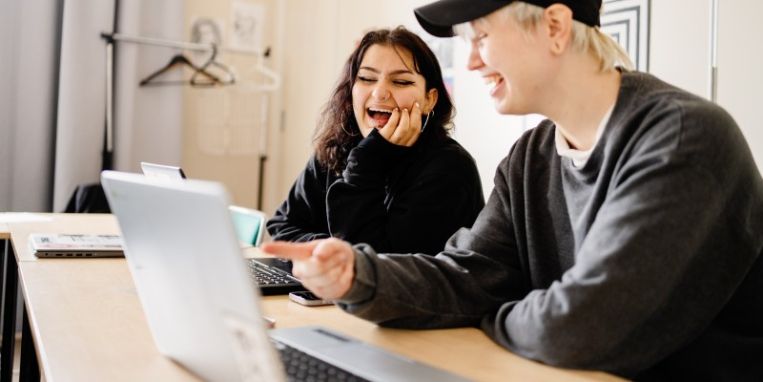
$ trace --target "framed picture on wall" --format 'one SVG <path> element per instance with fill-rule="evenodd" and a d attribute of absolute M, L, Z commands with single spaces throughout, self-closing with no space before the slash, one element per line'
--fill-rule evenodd
<path fill-rule="evenodd" d="M 601 30 L 609 35 L 625 49 L 637 69 L 641 71 L 648 71 L 649 31 L 649 6 L 650 0 L 603 0 L 603 11 L 601 15 Z"/>

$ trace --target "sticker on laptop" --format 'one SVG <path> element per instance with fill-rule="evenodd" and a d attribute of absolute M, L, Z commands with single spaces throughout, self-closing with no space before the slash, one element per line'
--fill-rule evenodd
<path fill-rule="evenodd" d="M 232 312 L 223 312 L 223 320 L 233 340 L 234 357 L 240 373 L 242 381 L 250 382 L 259 381 L 282 381 L 286 379 L 279 359 L 261 322 L 255 322 Z"/>

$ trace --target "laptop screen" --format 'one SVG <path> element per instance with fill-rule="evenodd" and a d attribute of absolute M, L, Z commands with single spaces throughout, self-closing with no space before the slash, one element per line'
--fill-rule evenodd
<path fill-rule="evenodd" d="M 141 162 L 141 168 L 144 175 L 148 177 L 162 178 L 175 179 L 185 179 L 186 177 L 181 167 L 176 166 L 164 165 L 147 162 Z"/>

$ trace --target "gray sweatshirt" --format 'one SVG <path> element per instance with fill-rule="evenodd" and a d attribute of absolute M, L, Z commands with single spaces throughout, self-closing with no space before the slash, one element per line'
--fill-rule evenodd
<path fill-rule="evenodd" d="M 438 256 L 379 254 L 365 244 L 356 245 L 355 281 L 339 305 L 350 313 L 389 327 L 428 328 L 480 325 L 491 338 L 514 353 L 555 366 L 601 370 L 636 379 L 690 378 L 732 380 L 763 379 L 763 181 L 743 136 L 733 119 L 720 107 L 643 73 L 623 72 L 618 98 L 610 119 L 585 166 L 577 168 L 556 153 L 553 123 L 548 120 L 523 135 L 497 169 L 493 193 L 471 229 L 458 230 Z"/>

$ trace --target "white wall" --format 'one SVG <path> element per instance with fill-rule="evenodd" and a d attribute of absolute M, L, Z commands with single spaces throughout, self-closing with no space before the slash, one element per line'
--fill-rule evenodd
<path fill-rule="evenodd" d="M 651 2 L 649 62 L 649 72 L 675 85 L 693 93 L 710 99 L 710 37 L 711 15 L 711 0 L 658 0 Z"/>
<path fill-rule="evenodd" d="M 763 99 L 759 92 L 763 87 L 763 45 L 758 40 L 759 15 L 763 13 L 763 2 L 756 0 L 718 0 L 718 53 L 717 102 L 733 116 L 745 135 L 758 165 L 763 172 L 763 136 L 759 114 Z M 650 72 L 669 82 L 706 98 L 711 99 L 711 48 L 712 0 L 661 0 L 651 2 Z"/>
<path fill-rule="evenodd" d="M 281 167 L 276 179 L 278 186 L 277 193 L 284 199 L 292 183 L 304 166 L 311 152 L 311 137 L 320 108 L 325 101 L 338 71 L 337 63 L 341 55 L 338 49 L 337 27 L 338 1 L 287 1 L 286 13 L 290 15 L 287 19 L 284 27 L 283 94 L 283 119 L 281 129 L 281 148 L 276 151 Z"/>
<path fill-rule="evenodd" d="M 718 73 L 717 102 L 728 110 L 740 126 L 750 145 L 760 171 L 763 172 L 763 125 L 760 114 L 763 108 L 763 46 L 760 40 L 760 17 L 763 13 L 763 0 L 720 0 L 718 12 L 719 21 L 718 40 Z"/>

